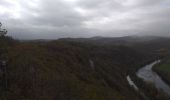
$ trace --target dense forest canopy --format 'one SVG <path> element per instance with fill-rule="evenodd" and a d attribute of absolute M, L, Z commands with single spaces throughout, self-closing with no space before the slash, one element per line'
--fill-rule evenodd
<path fill-rule="evenodd" d="M 132 96 L 134 99 L 132 100 L 139 100 L 143 98 L 131 88 L 128 83 L 125 76 L 129 74 L 132 75 L 137 69 L 150 62 L 161 57 L 161 58 L 168 54 L 169 47 L 166 45 L 162 45 L 164 42 L 169 43 L 168 39 L 164 41 L 157 39 L 147 41 L 137 42 L 133 42 L 133 46 L 131 43 L 127 44 L 114 44 L 111 42 L 106 45 L 99 43 L 86 41 L 82 42 L 78 41 L 70 41 L 61 39 L 53 41 L 25 41 L 20 42 L 13 39 L 5 36 L 2 40 L 6 45 L 7 54 L 8 58 L 7 73 L 7 78 L 8 84 L 6 90 L 1 90 L 2 94 L 0 96 L 2 100 L 20 99 L 35 100 L 52 100 L 74 100 L 111 100 L 115 99 L 120 100 L 131 100 Z M 155 96 L 154 100 L 165 97 L 164 95 L 160 95 L 156 97 Z M 157 94 L 154 92 L 149 92 L 148 96 L 154 96 Z M 155 89 L 148 91 L 155 91 Z M 152 47 L 148 46 L 152 45 Z M 90 64 L 93 63 L 93 65 Z"/>
<path fill-rule="evenodd" d="M 0 84 L 0 93 L 1 91 L 0 98 L 2 100 L 114 100 L 112 99 L 121 100 L 141 100 L 145 99 L 142 95 L 129 86 L 128 82 L 126 79 L 127 75 L 132 76 L 136 83 L 150 100 L 169 100 L 169 96 L 156 89 L 153 85 L 147 84 L 138 78 L 135 77 L 135 74 L 138 69 L 151 62 L 158 59 L 169 59 L 168 56 L 170 53 L 170 39 L 162 37 L 134 37 L 132 36 L 116 38 L 104 38 L 100 37 L 88 38 L 66 38 L 55 40 L 46 41 L 44 40 L 38 40 L 22 41 L 16 40 L 6 35 L 6 30 L 0 29 L 4 34 L 0 36 Z M 158 66 L 156 70 L 161 76 L 161 73 Z M 4 60 L 6 63 L 4 66 Z M 168 79 L 167 77 L 164 79 Z"/>

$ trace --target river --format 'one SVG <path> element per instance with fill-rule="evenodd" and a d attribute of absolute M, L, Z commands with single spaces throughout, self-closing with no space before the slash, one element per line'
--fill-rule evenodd
<path fill-rule="evenodd" d="M 158 60 L 154 62 L 145 66 L 137 71 L 136 74 L 139 78 L 141 78 L 146 82 L 148 82 L 153 83 L 158 90 L 161 90 L 169 95 L 170 95 L 170 86 L 165 82 L 164 82 L 158 74 L 152 70 L 153 66 L 161 62 L 159 61 L 161 60 Z"/>

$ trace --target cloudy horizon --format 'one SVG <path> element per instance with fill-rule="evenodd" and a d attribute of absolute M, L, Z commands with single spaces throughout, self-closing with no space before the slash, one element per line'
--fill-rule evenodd
<path fill-rule="evenodd" d="M 0 22 L 2 22 L 4 28 L 8 29 L 9 35 L 15 38 L 24 39 L 55 39 L 65 37 L 82 37 L 105 36 L 110 36 L 115 37 L 119 36 L 136 35 L 147 35 L 166 36 L 170 36 L 170 27 L 169 29 L 170 23 L 170 0 L 0 0 Z"/>

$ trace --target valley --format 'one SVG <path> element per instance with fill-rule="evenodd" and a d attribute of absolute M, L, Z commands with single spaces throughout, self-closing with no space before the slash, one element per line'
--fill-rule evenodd
<path fill-rule="evenodd" d="M 128 83 L 126 78 L 128 74 L 141 91 L 151 100 L 159 100 L 163 98 L 165 100 L 169 100 L 169 96 L 163 93 L 158 95 L 156 94 L 160 92 L 153 85 L 149 84 L 149 85 L 138 78 L 135 78 L 135 72 L 140 68 L 159 58 L 164 58 L 168 52 L 164 52 L 160 51 L 161 47 L 168 51 L 169 47 L 165 46 L 161 46 L 164 41 L 159 42 L 159 38 L 153 40 L 136 42 L 125 44 L 118 44 L 108 43 L 104 45 L 99 43 L 95 43 L 73 41 L 63 40 L 43 41 L 23 41 L 21 42 L 7 37 L 2 39 L 5 43 L 7 51 L 8 56 L 7 69 L 7 89 L 1 89 L 2 94 L 0 96 L 1 100 L 24 100 L 22 99 L 31 100 L 88 100 L 114 100 L 112 99 L 121 100 L 132 100 L 132 96 L 134 100 L 143 100 L 144 98 L 141 94 L 135 91 Z M 153 47 L 146 50 L 146 47 L 152 43 Z M 161 43 L 157 45 L 157 43 Z"/>

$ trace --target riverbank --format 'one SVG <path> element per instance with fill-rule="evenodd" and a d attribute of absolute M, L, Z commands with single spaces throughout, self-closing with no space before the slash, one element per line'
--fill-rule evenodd
<path fill-rule="evenodd" d="M 159 64 L 154 67 L 153 69 L 162 79 L 163 80 L 170 86 L 170 58 L 169 58 L 165 60 L 164 60 Z"/>

